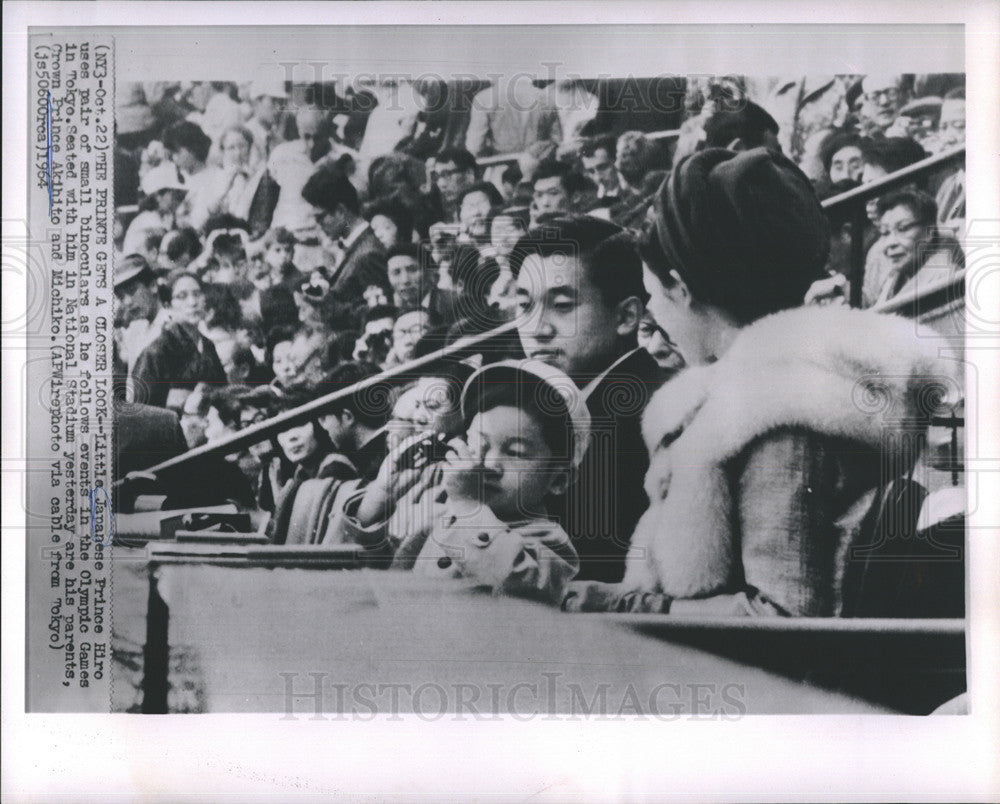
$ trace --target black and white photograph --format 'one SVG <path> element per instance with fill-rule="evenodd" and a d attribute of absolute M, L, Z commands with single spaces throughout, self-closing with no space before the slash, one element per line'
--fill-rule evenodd
<path fill-rule="evenodd" d="M 212 8 L 212 25 L 185 19 L 29 25 L 21 53 L 26 56 L 27 215 L 20 224 L 5 212 L 4 270 L 28 298 L 17 325 L 28 355 L 21 373 L 24 525 L 5 534 L 23 543 L 23 711 L 43 717 L 105 712 L 120 729 L 150 721 L 195 734 L 224 715 L 252 716 L 313 742 L 336 729 L 449 729 L 450 752 L 462 751 L 462 725 L 636 726 L 636 742 L 703 721 L 723 730 L 768 716 L 840 716 L 838 723 L 941 723 L 957 730 L 986 714 L 969 651 L 996 630 L 995 596 L 995 471 L 989 367 L 996 367 L 995 277 L 1000 230 L 972 191 L 996 171 L 995 146 L 972 149 L 977 97 L 980 41 L 961 20 L 795 24 L 673 24 L 661 14 L 582 25 L 527 13 L 566 4 L 511 4 L 524 18 L 446 21 L 430 12 L 463 4 L 332 4 L 346 15 L 259 25 L 235 12 L 256 4 L 176 4 Z M 622 800 L 698 793 L 695 786 L 669 790 L 566 776 L 516 797 Z M 392 787 L 396 748 L 384 743 L 381 764 L 389 800 L 447 788 L 451 798 L 512 791 L 484 765 L 427 787 Z M 942 796 L 873 778 L 854 782 L 859 795 Z M 141 795 L 226 790 L 173 781 L 163 765 Z M 988 801 L 1000 774 L 995 758 L 963 795 Z M 301 781 L 306 793 L 377 794 L 371 777 L 361 787 Z M 383 5 L 424 17 L 419 25 L 364 17 Z M 316 755 L 348 750 L 344 730 Z M 797 795 L 823 799 L 833 788 L 800 786 Z M 267 790 L 286 790 L 264 760 Z M 738 795 L 767 796 L 757 778 Z"/>

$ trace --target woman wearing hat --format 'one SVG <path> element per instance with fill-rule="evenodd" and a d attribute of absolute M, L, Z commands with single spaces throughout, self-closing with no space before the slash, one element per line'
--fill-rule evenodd
<path fill-rule="evenodd" d="M 829 246 L 826 220 L 806 176 L 784 156 L 760 148 L 738 153 L 711 148 L 680 161 L 658 193 L 644 248 L 644 279 L 654 318 L 669 334 L 689 366 L 654 394 L 644 413 L 643 432 L 651 457 L 645 484 L 651 503 L 634 532 L 622 585 L 575 584 L 563 605 L 570 610 L 644 610 L 676 614 L 837 616 L 843 613 L 851 545 L 871 539 L 866 519 L 889 465 L 905 473 L 913 455 L 897 446 L 927 427 L 928 387 L 948 382 L 952 372 L 938 361 L 933 342 L 919 336 L 912 321 L 841 307 L 798 307 L 807 288 L 824 266 Z"/>
<path fill-rule="evenodd" d="M 176 228 L 176 217 L 177 211 L 187 192 L 187 188 L 180 182 L 175 165 L 170 161 L 165 161 L 148 172 L 142 179 L 141 188 L 145 196 L 140 212 L 131 222 L 124 237 L 122 253 L 126 255 L 140 252 L 143 248 L 146 236 L 152 231 L 168 232 Z"/>

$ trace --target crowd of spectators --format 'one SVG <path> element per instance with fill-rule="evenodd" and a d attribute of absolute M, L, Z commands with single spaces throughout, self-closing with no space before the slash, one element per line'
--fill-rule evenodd
<path fill-rule="evenodd" d="M 841 612 L 831 560 L 861 525 L 842 518 L 878 481 L 855 447 L 874 444 L 853 420 L 835 432 L 789 405 L 776 420 L 777 437 L 750 420 L 741 434 L 721 430 L 712 446 L 678 433 L 720 431 L 712 382 L 732 393 L 717 370 L 706 387 L 704 368 L 721 361 L 730 343 L 766 344 L 755 321 L 797 307 L 844 316 L 854 237 L 863 237 L 866 253 L 862 306 L 877 309 L 963 267 L 964 171 L 957 167 L 871 201 L 863 232 L 842 208 L 823 214 L 818 203 L 964 143 L 963 76 L 867 76 L 760 81 L 737 76 L 688 82 L 685 119 L 676 138 L 603 126 L 597 97 L 579 83 L 521 87 L 516 94 L 479 87 L 469 116 L 459 127 L 428 103 L 441 84 L 415 84 L 420 103 L 408 116 L 378 103 L 378 87 L 339 104 L 279 81 L 123 84 L 118 97 L 116 144 L 115 366 L 120 397 L 119 468 L 137 490 L 153 480 L 133 474 L 179 452 L 215 442 L 338 390 L 355 388 L 323 414 L 264 442 L 158 482 L 173 504 L 199 505 L 227 500 L 267 513 L 267 533 L 274 543 L 365 543 L 395 566 L 478 579 L 498 590 L 582 608 L 667 609 L 672 600 L 709 598 L 720 611 L 832 614 Z M 470 358 L 438 360 L 393 382 L 376 383 L 385 372 L 516 319 L 518 331 Z M 823 505 L 786 510 L 782 533 L 764 533 L 764 512 L 787 506 L 766 468 L 781 464 L 792 486 L 840 490 Z M 674 473 L 658 458 L 675 439 L 709 470 Z M 690 532 L 657 539 L 672 517 L 707 534 L 700 545 Z M 514 154 L 487 172 L 483 156 Z"/>

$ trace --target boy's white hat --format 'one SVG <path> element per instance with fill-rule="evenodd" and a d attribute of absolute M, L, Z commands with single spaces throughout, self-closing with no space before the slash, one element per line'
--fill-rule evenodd
<path fill-rule="evenodd" d="M 591 417 L 582 394 L 570 377 L 560 370 L 538 360 L 525 359 L 521 360 L 506 360 L 488 364 L 476 370 L 465 383 L 461 396 L 461 410 L 466 419 L 473 411 L 469 411 L 470 392 L 474 386 L 484 383 L 515 383 L 522 381 L 518 375 L 527 375 L 533 379 L 541 382 L 556 392 L 566 407 L 574 430 L 572 466 L 577 467 L 582 461 L 588 447 L 591 428 Z M 545 409 L 544 400 L 536 400 L 541 408 Z"/>

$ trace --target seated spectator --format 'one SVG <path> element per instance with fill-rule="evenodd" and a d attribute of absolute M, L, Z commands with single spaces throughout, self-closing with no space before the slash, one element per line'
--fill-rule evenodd
<path fill-rule="evenodd" d="M 383 365 L 384 368 L 391 368 L 401 365 L 414 359 L 414 348 L 419 340 L 435 326 L 439 323 L 433 320 L 428 311 L 422 308 L 412 308 L 400 311 L 393 325 L 392 334 L 392 346 Z"/>
<path fill-rule="evenodd" d="M 238 281 L 246 281 L 249 277 L 246 234 L 240 229 L 226 230 L 215 229 L 207 238 L 207 250 L 210 260 L 202 276 L 205 282 L 228 285 Z"/>
<path fill-rule="evenodd" d="M 824 170 L 824 185 L 828 186 L 847 181 L 853 182 L 855 186 L 860 184 L 864 167 L 861 138 L 852 132 L 835 132 L 825 141 L 821 150 L 821 158 Z"/>
<path fill-rule="evenodd" d="M 384 367 L 388 359 L 393 346 L 393 330 L 398 312 L 396 308 L 388 305 L 382 305 L 366 309 L 363 320 L 363 328 L 355 346 L 351 359 L 356 361 L 372 363 L 380 367 Z"/>
<path fill-rule="evenodd" d="M 395 195 L 374 201 L 365 207 L 364 216 L 371 226 L 373 231 L 388 252 L 397 246 L 413 243 L 413 218 L 411 213 L 400 199 Z"/>
<path fill-rule="evenodd" d="M 490 294 L 500 280 L 501 270 L 497 261 L 491 257 L 484 257 L 474 248 L 464 244 L 457 252 L 451 268 L 452 283 L 458 296 L 458 307 L 461 311 L 464 319 L 481 319 L 490 308 Z M 513 281 L 513 275 L 508 271 L 507 297 L 501 296 L 502 290 L 497 288 L 497 301 L 507 302 L 514 292 L 510 285 Z M 496 316 L 490 315 L 488 320 L 493 321 Z M 507 307 L 511 309 L 512 303 L 508 302 Z"/>
<path fill-rule="evenodd" d="M 836 616 L 844 609 L 843 584 L 852 543 L 871 544 L 869 512 L 882 485 L 887 448 L 904 472 L 911 461 L 900 428 L 926 423 L 931 411 L 919 409 L 917 384 L 926 376 L 952 376 L 924 339 L 914 338 L 913 323 L 873 313 L 834 307 L 794 309 L 828 256 L 827 224 L 809 181 L 789 160 L 763 148 L 736 154 L 712 149 L 680 161 L 661 191 L 643 252 L 650 311 L 676 342 L 689 367 L 655 393 L 644 414 L 643 431 L 652 456 L 646 486 L 652 502 L 634 534 L 625 578 L 620 586 L 576 585 L 566 598 L 565 608 L 657 611 L 674 614 Z M 892 401 L 875 412 L 857 404 L 859 387 Z M 755 204 L 742 201 L 752 192 Z"/>
<path fill-rule="evenodd" d="M 513 199 L 519 186 L 524 178 L 520 168 L 517 164 L 513 164 L 506 167 L 501 175 L 501 187 L 505 202 L 510 203 Z"/>
<path fill-rule="evenodd" d="M 205 422 L 204 435 L 206 443 L 213 444 L 236 434 L 241 428 L 241 418 L 243 407 L 241 400 L 247 389 L 239 386 L 225 386 L 205 389 L 199 396 L 197 411 Z M 223 487 L 232 487 L 240 490 L 240 496 L 245 498 L 254 496 L 258 484 L 261 464 L 257 456 L 249 450 L 244 450 L 224 456 L 222 460 L 214 461 L 216 483 Z"/>
<path fill-rule="evenodd" d="M 912 139 L 922 146 L 925 151 L 932 153 L 936 151 L 937 143 L 937 134 L 942 104 L 942 99 L 937 97 L 919 97 L 905 105 L 900 111 L 893 129 L 902 135 Z"/>
<path fill-rule="evenodd" d="M 567 214 L 574 211 L 572 168 L 568 163 L 553 160 L 548 160 L 539 164 L 532 176 L 533 197 L 531 209 L 532 226 L 543 215 L 558 213 Z"/>
<path fill-rule="evenodd" d="M 388 259 L 388 271 L 389 283 L 393 290 L 393 303 L 397 308 L 420 307 L 426 310 L 432 317 L 450 325 L 457 317 L 458 294 L 450 289 L 439 288 L 439 278 L 434 262 L 422 246 L 414 244 L 396 246 L 390 253 Z"/>
<path fill-rule="evenodd" d="M 267 333 L 266 361 L 273 371 L 274 377 L 272 385 L 280 391 L 294 383 L 296 372 L 296 367 L 290 356 L 292 346 L 298 331 L 294 325 L 283 325 L 274 328 Z"/>
<path fill-rule="evenodd" d="M 165 326 L 158 337 L 143 350 L 133 367 L 134 400 L 161 407 L 180 408 L 185 398 L 199 382 L 226 384 L 226 375 L 212 342 L 198 330 L 206 315 L 204 288 L 200 280 L 192 273 L 180 272 L 169 277 L 165 286 L 169 297 L 170 323 Z"/>
<path fill-rule="evenodd" d="M 137 254 L 124 256 L 119 262 L 114 273 L 114 293 L 118 303 L 118 314 L 120 325 L 120 343 L 118 355 L 130 370 L 143 350 L 157 338 L 170 320 L 169 310 L 161 304 L 157 289 L 156 277 L 148 262 Z"/>
<path fill-rule="evenodd" d="M 332 256 L 331 290 L 342 300 L 355 301 L 361 298 L 364 290 L 370 285 L 387 286 L 385 249 L 368 224 L 361 216 L 357 192 L 342 170 L 333 165 L 324 165 L 312 175 L 302 190 L 303 198 L 313 205 L 317 222 L 328 240 L 330 248 L 336 247 L 338 254 Z"/>
<path fill-rule="evenodd" d="M 962 240 L 964 236 L 966 209 L 966 175 L 964 166 L 958 169 L 941 184 L 936 196 L 936 201 L 938 208 L 938 225 Z M 936 152 L 945 152 L 964 145 L 966 118 L 964 89 L 956 88 L 946 94 L 942 102 L 940 118 L 934 148 Z"/>
<path fill-rule="evenodd" d="M 198 230 L 206 223 L 221 193 L 225 176 L 220 168 L 207 166 L 212 140 L 197 124 L 189 121 L 180 121 L 168 127 L 163 134 L 163 144 L 173 162 L 180 171 L 188 191 L 177 215 L 185 226 Z"/>
<path fill-rule="evenodd" d="M 662 373 L 650 354 L 638 347 L 637 334 L 646 295 L 642 285 L 642 266 L 633 239 L 616 225 L 585 216 L 558 218 L 528 232 L 515 249 L 511 267 L 517 282 L 519 340 L 525 356 L 548 363 L 566 373 L 582 391 L 595 426 L 605 427 L 606 437 L 593 440 L 577 478 L 561 501 L 560 521 L 573 540 L 581 561 L 580 578 L 619 582 L 625 570 L 625 557 L 632 531 L 648 502 L 640 481 L 649 463 L 639 427 L 642 412 Z"/>
<path fill-rule="evenodd" d="M 941 233 L 937 227 L 937 208 L 933 198 L 919 191 L 902 190 L 880 197 L 877 207 L 880 238 L 872 248 L 880 250 L 884 259 L 874 264 L 879 269 L 865 275 L 863 289 L 863 305 L 867 307 L 882 305 L 896 297 L 907 295 L 916 289 L 950 277 L 964 267 L 964 257 L 957 241 L 949 235 Z"/>
<path fill-rule="evenodd" d="M 589 415 L 579 393 L 561 372 L 538 362 L 494 363 L 472 375 L 461 397 L 466 439 L 454 439 L 439 472 L 435 469 L 420 434 L 405 441 L 390 455 L 377 479 L 345 506 L 344 539 L 372 546 L 386 545 L 394 554 L 393 566 L 433 576 L 463 578 L 501 594 L 524 596 L 559 603 L 579 564 L 569 536 L 546 513 L 546 498 L 565 492 L 569 473 L 580 464 L 589 434 Z"/>
<path fill-rule="evenodd" d="M 605 136 L 584 141 L 580 149 L 580 155 L 584 174 L 596 184 L 598 188 L 597 199 L 617 199 L 622 193 L 622 185 L 615 164 L 617 154 L 615 137 Z"/>
<path fill-rule="evenodd" d="M 619 136 L 617 143 L 616 167 L 618 174 L 625 184 L 626 189 L 638 191 L 642 188 L 644 179 L 647 173 L 660 167 L 657 161 L 655 145 L 641 132 L 629 131 Z"/>
<path fill-rule="evenodd" d="M 665 381 L 675 374 L 685 365 L 684 360 L 671 342 L 668 335 L 656 323 L 651 313 L 647 310 L 643 314 L 637 332 L 639 346 L 647 351 L 661 369 L 661 380 Z"/>
<path fill-rule="evenodd" d="M 304 274 L 295 267 L 293 259 L 297 238 L 288 229 L 281 227 L 269 229 L 263 240 L 262 264 L 268 269 L 269 287 L 281 285 L 292 291 L 298 287 L 306 278 Z"/>
<path fill-rule="evenodd" d="M 511 207 L 503 210 L 494 217 L 491 226 L 491 243 L 495 260 L 499 269 L 496 279 L 490 287 L 486 297 L 487 304 L 494 307 L 499 314 L 512 316 L 516 307 L 515 281 L 510 268 L 510 257 L 517 242 L 528 230 L 530 223 L 530 210 L 525 207 Z"/>
<path fill-rule="evenodd" d="M 232 126 L 224 132 L 220 140 L 222 155 L 224 182 L 220 182 L 222 191 L 218 198 L 210 207 L 210 214 L 227 213 L 247 222 L 251 240 L 255 240 L 262 236 L 270 226 L 281 188 L 264 165 L 254 166 L 251 159 L 254 142 L 252 133 L 243 126 Z"/>
<path fill-rule="evenodd" d="M 403 389 L 393 406 L 392 414 L 387 427 L 387 446 L 390 451 L 396 448 L 405 438 L 417 433 L 437 433 L 452 437 L 461 432 L 462 420 L 460 409 L 460 396 L 462 388 L 474 370 L 470 365 L 452 360 L 447 360 L 424 369 L 413 383 Z"/>
<path fill-rule="evenodd" d="M 124 238 L 122 249 L 125 254 L 142 251 L 146 236 L 155 230 L 161 234 L 177 228 L 176 213 L 188 190 L 176 176 L 176 170 L 169 161 L 170 171 L 166 172 L 159 170 L 143 183 L 144 199 L 140 206 L 140 213 L 130 222 Z"/>
<path fill-rule="evenodd" d="M 388 404 L 377 392 L 356 391 L 341 400 L 325 414 L 318 417 L 318 423 L 326 431 L 335 450 L 349 460 L 356 470 L 359 477 L 369 482 L 375 478 L 387 452 L 387 432 L 385 427 L 390 411 Z M 378 367 L 370 363 L 345 362 L 333 369 L 327 377 L 324 386 L 329 393 L 352 386 L 379 373 Z"/>
<path fill-rule="evenodd" d="M 858 112 L 859 126 L 862 134 L 867 137 L 882 135 L 891 136 L 890 130 L 898 117 L 900 109 L 908 102 L 912 83 L 912 76 L 871 74 L 862 77 L 860 104 Z"/>
<path fill-rule="evenodd" d="M 912 139 L 901 137 L 892 137 L 888 138 L 869 138 L 861 141 L 863 165 L 862 176 L 862 183 L 867 184 L 919 161 L 927 156 L 923 148 Z"/>
<path fill-rule="evenodd" d="M 489 225 L 493 212 L 503 206 L 503 199 L 498 189 L 490 182 L 479 182 L 465 189 L 459 197 L 459 222 L 462 228 L 462 235 L 472 243 L 481 244 L 488 242 L 490 232 Z"/>
<path fill-rule="evenodd" d="M 447 223 L 459 223 L 459 201 L 462 192 L 478 180 L 478 167 L 474 155 L 463 149 L 447 149 L 436 156 L 434 162 L 435 188 L 440 198 L 442 219 Z"/>

